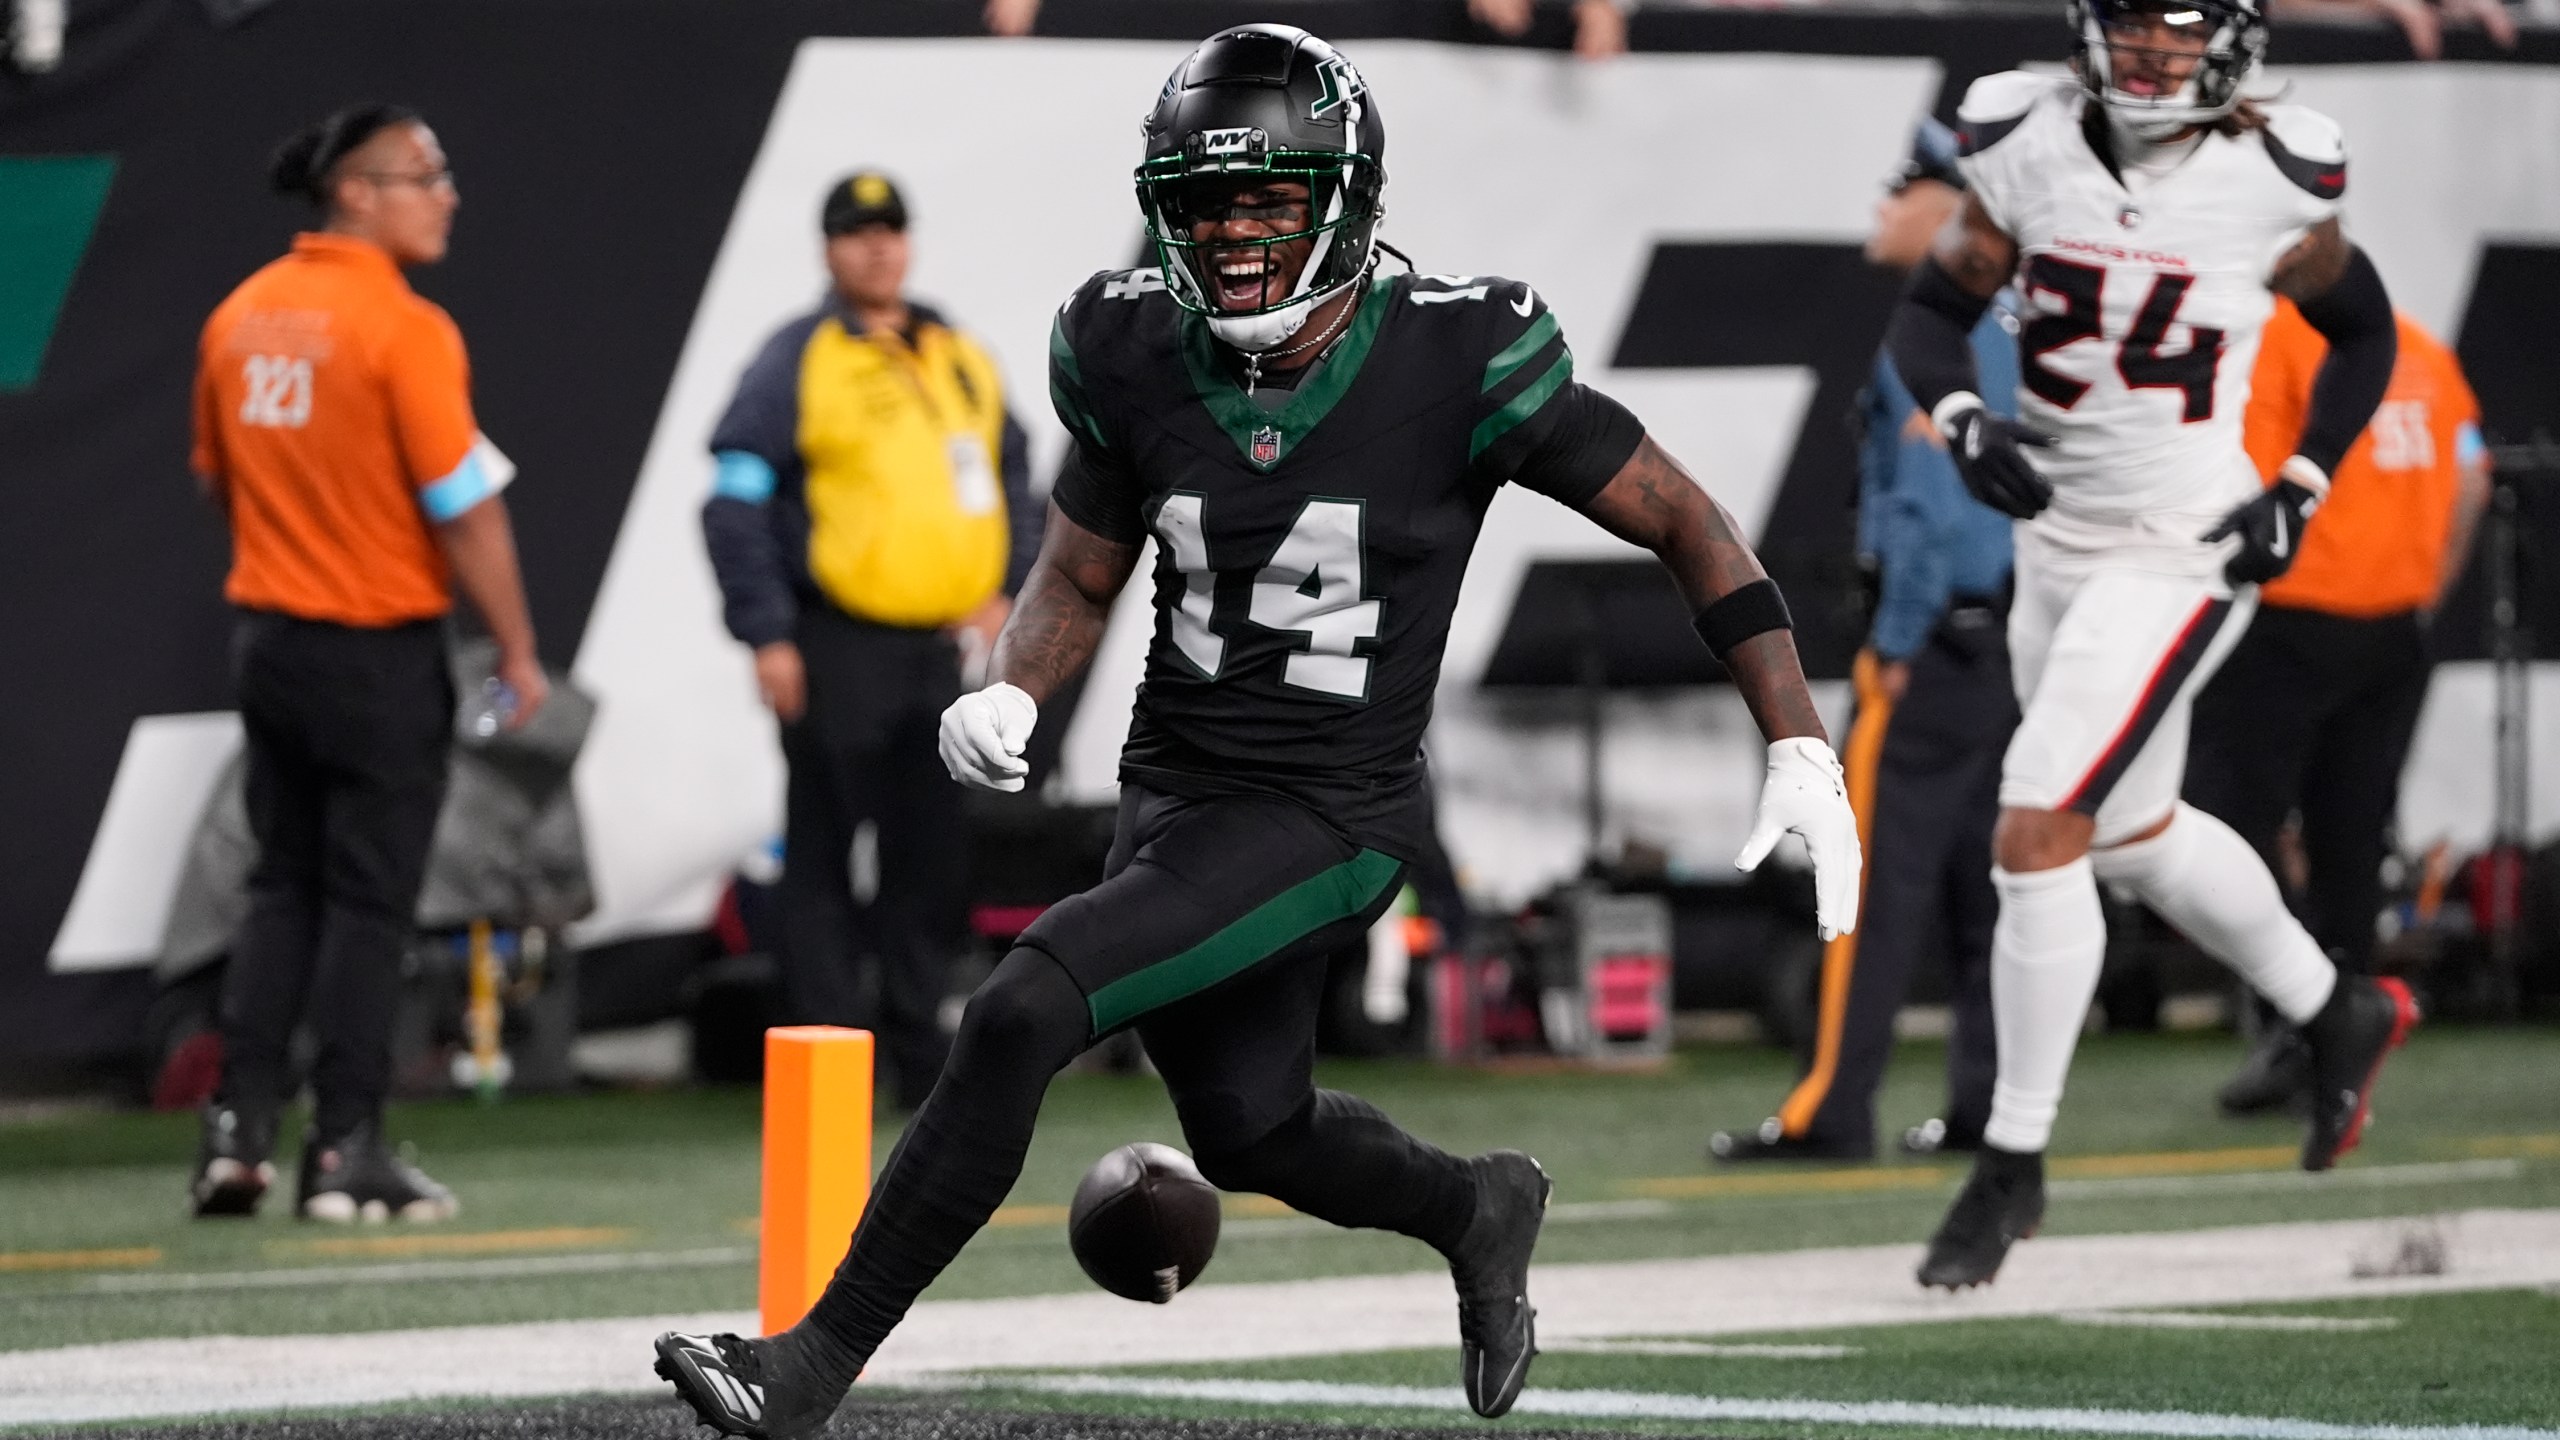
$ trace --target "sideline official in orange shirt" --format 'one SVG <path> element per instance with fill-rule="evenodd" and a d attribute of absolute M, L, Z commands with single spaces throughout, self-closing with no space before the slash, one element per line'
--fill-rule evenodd
<path fill-rule="evenodd" d="M 195 393 L 193 470 L 229 521 L 235 557 L 224 594 L 239 612 L 233 660 L 246 740 L 246 803 L 259 853 L 223 987 L 223 1078 L 206 1113 L 192 1196 L 197 1215 L 252 1213 L 271 1182 L 278 1116 L 291 1098 L 288 1046 L 304 1020 L 320 1042 L 295 1208 L 312 1219 L 446 1218 L 454 1197 L 393 1151 L 381 1128 L 400 972 L 444 788 L 455 708 L 445 626 L 457 581 L 495 638 L 511 724 L 526 722 L 546 699 L 502 490 L 514 471 L 476 427 L 462 337 L 445 311 L 411 291 L 401 271 L 442 259 L 459 199 L 444 154 L 426 123 L 402 108 L 367 104 L 342 111 L 288 139 L 272 165 L 275 190 L 315 205 L 323 223 L 230 294 L 203 328 Z"/>
<path fill-rule="evenodd" d="M 2345 975 L 2370 972 L 2381 900 L 2380 871 L 2405 761 L 2429 681 L 2426 624 L 2458 578 L 2489 483 L 2476 401 L 2451 352 L 2404 314 L 2398 321 L 2398 357 L 2388 391 L 2364 433 L 2338 466 L 2329 496 L 2304 529 L 2296 564 L 2262 589 L 2256 618 L 2195 705 L 2186 799 L 2232 826 L 2284 875 L 2273 851 L 2281 828 L 2297 811 L 2310 881 L 2295 907 Z M 2262 475 L 2271 479 L 2298 441 L 2327 343 L 2281 299 L 2265 331 L 2245 422 L 2245 442 Z M 2220 1092 L 2224 1107 L 2237 1113 L 2284 1105 L 2308 1083 L 2308 1061 L 2290 1029 L 2269 1021 L 2247 1063 Z"/>

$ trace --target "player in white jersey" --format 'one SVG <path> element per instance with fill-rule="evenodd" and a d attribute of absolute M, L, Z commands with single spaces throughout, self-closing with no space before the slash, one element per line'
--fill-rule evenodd
<path fill-rule="evenodd" d="M 2283 572 L 2338 460 L 2363 428 L 2388 383 L 2397 341 L 2389 299 L 2370 261 L 2341 234 L 2337 212 L 2347 167 L 2339 129 L 2316 112 L 2242 97 L 2266 41 L 2259 0 L 2071 0 L 2077 39 L 2071 76 L 2006 73 L 1976 81 L 1960 109 L 1968 201 L 1901 303 L 1888 342 L 1895 365 L 1942 432 L 1974 494 L 2020 519 L 2010 640 L 2024 718 L 2004 758 L 1994 877 L 2002 901 L 1992 956 L 1999 1076 L 1983 1151 L 1919 1270 L 1921 1283 L 1955 1288 L 1991 1279 L 2013 1241 L 2032 1233 L 2044 1211 L 2042 1158 L 2105 945 L 2098 881 L 2125 887 L 2304 1026 L 2318 1068 L 2303 1168 L 2324 1170 L 2357 1142 L 2380 1063 L 2418 1017 L 2398 982 L 2344 979 L 2287 909 L 2258 855 L 2222 822 L 2178 803 L 2191 699 L 2244 628 L 2259 584 Z M 2281 292 L 2331 341 L 2299 450 L 2263 490 L 2241 443 L 2242 416 L 2260 330 Z M 1993 294 L 2014 280 L 2025 299 L 2019 421 L 1992 416 L 1975 394 L 1968 333 Z"/>

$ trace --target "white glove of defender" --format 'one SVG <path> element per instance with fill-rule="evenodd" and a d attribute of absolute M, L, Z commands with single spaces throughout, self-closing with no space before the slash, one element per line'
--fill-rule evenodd
<path fill-rule="evenodd" d="M 952 778 L 961 783 L 1004 792 L 1022 791 L 1029 766 L 1021 757 L 1037 722 L 1037 704 L 1024 690 L 1001 682 L 958 698 L 940 719 L 938 750 Z"/>
<path fill-rule="evenodd" d="M 1819 738 L 1795 737 L 1770 743 L 1764 786 L 1752 832 L 1734 864 L 1738 870 L 1755 870 L 1787 831 L 1803 837 L 1815 871 L 1817 923 L 1825 942 L 1855 929 L 1860 899 L 1862 858 L 1855 815 L 1847 800 L 1842 769 L 1833 751 Z"/>

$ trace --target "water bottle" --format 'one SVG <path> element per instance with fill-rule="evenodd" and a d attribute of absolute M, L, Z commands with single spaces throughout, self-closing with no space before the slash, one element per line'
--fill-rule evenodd
<path fill-rule="evenodd" d="M 472 714 L 468 730 L 475 738 L 486 740 L 495 736 L 511 722 L 516 712 L 518 698 L 512 687 L 499 677 L 493 675 L 484 680 L 479 693 L 479 702 Z"/>

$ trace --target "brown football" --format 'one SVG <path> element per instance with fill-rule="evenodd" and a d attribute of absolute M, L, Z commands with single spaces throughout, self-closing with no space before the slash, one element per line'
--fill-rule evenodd
<path fill-rule="evenodd" d="M 1108 1292 L 1133 1300 L 1163 1304 L 1202 1274 L 1214 1252 L 1220 1225 L 1219 1196 L 1184 1153 L 1160 1144 L 1137 1142 L 1110 1151 L 1091 1167 L 1078 1185 L 1070 1208 L 1069 1237 L 1072 1250 L 1087 1275 Z"/>

